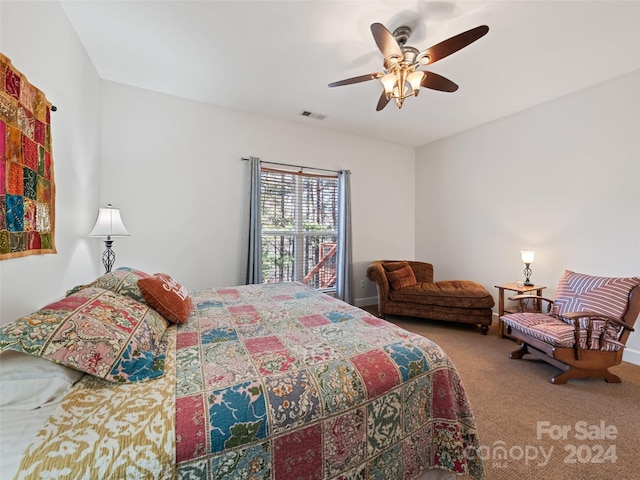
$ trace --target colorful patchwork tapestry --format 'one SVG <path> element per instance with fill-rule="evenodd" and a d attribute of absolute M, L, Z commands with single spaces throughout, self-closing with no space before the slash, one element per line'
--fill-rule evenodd
<path fill-rule="evenodd" d="M 36 254 L 56 253 L 54 237 L 55 201 L 55 191 L 51 142 L 50 112 L 52 107 L 43 93 L 28 82 L 5 55 L 0 54 L 0 260 Z"/>

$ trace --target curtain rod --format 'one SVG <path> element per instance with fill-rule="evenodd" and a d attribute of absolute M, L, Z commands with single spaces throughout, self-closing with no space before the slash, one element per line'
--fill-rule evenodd
<path fill-rule="evenodd" d="M 266 164 L 284 166 L 293 167 L 297 168 L 310 170 L 323 171 L 335 173 L 340 173 L 340 171 L 320 168 L 303 166 L 290 164 L 280 163 L 264 161 L 260 160 L 260 163 L 264 163 Z M 242 157 L 241 160 L 244 161 L 249 161 L 249 158 Z"/>

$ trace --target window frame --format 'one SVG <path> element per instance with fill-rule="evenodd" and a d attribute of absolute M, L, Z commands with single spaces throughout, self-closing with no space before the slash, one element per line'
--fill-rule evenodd
<path fill-rule="evenodd" d="M 338 208 L 339 203 L 338 174 L 332 175 L 312 173 L 260 166 L 260 181 L 261 197 L 263 196 L 265 187 L 273 180 L 267 176 L 272 174 L 292 177 L 293 182 L 288 183 L 294 186 L 294 195 L 293 210 L 294 220 L 293 229 L 287 229 L 283 224 L 283 228 L 266 228 L 264 220 L 264 198 L 261 199 L 260 211 L 261 221 L 261 250 L 263 260 L 266 256 L 264 237 L 277 237 L 291 238 L 293 264 L 291 273 L 285 279 L 282 274 L 283 267 L 280 266 L 281 272 L 278 279 L 274 280 L 274 276 L 265 271 L 264 260 L 262 267 L 262 283 L 271 283 L 275 281 L 294 281 L 303 282 L 306 277 L 313 269 L 308 263 L 306 257 L 308 239 L 318 237 L 315 248 L 320 249 L 322 244 L 334 244 L 337 250 L 338 234 Z M 308 230 L 304 223 L 305 207 L 310 206 L 305 201 L 305 177 L 330 180 L 333 191 L 329 197 L 332 207 L 329 211 L 332 218 L 330 230 Z M 320 274 L 319 270 L 308 280 L 307 284 L 314 282 L 313 288 L 330 294 L 335 292 L 335 279 L 332 285 L 325 287 L 315 286 L 315 282 L 321 282 L 315 277 Z M 337 254 L 333 253 L 327 261 L 335 263 Z M 323 242 L 321 237 L 333 237 L 331 242 Z M 319 259 L 323 252 L 316 250 L 315 257 Z M 327 212 L 323 208 L 322 213 Z M 309 272 L 305 272 L 308 268 Z"/>

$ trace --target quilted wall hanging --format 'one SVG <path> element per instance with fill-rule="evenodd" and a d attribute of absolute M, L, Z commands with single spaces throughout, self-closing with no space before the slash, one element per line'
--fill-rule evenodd
<path fill-rule="evenodd" d="M 18 71 L 7 57 L 0 53 L 0 260 L 37 254 L 56 253 L 54 233 L 55 219 L 55 190 L 51 144 L 50 114 L 52 107 L 43 93 L 28 82 L 25 76 Z"/>

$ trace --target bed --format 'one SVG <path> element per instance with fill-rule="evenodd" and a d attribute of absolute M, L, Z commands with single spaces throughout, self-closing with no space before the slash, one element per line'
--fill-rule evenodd
<path fill-rule="evenodd" d="M 46 395 L 47 414 L 37 422 L 18 465 L 15 461 L 15 478 L 333 479 L 401 479 L 453 477 L 484 478 L 474 417 L 456 368 L 437 344 L 297 282 L 207 289 L 188 292 L 167 274 L 150 275 L 131 268 L 121 268 L 69 291 L 67 297 L 0 329 L 0 350 L 24 352 L 65 370 L 85 372 L 78 381 L 68 380 L 64 392 Z"/>

